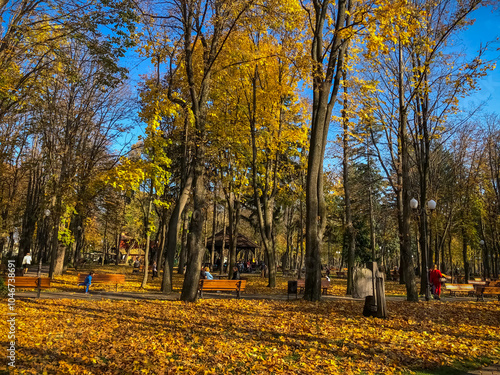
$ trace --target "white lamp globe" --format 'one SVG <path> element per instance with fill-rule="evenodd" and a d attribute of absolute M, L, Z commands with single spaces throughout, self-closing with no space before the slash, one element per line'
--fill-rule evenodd
<path fill-rule="evenodd" d="M 418 208 L 418 201 L 414 198 L 413 197 L 410 201 L 410 206 L 413 210 L 414 209 Z"/>
<path fill-rule="evenodd" d="M 436 202 L 433 200 L 429 200 L 427 204 L 429 209 L 432 210 L 434 210 L 436 207 Z"/>

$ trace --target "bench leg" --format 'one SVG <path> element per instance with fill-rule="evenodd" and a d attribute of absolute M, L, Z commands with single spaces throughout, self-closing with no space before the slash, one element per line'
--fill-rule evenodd
<path fill-rule="evenodd" d="M 240 291 L 238 288 L 237 293 L 237 298 L 240 298 Z"/>
<path fill-rule="evenodd" d="M 40 298 L 41 288 L 41 278 L 38 278 L 37 283 L 37 298 Z M 500 300 L 500 296 L 499 294 L 499 298 Z"/>

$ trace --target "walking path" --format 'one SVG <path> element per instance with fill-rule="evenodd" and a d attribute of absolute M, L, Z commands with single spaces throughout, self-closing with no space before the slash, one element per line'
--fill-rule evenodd
<path fill-rule="evenodd" d="M 478 370 L 472 371 L 465 374 L 469 375 L 500 375 L 500 364 L 496 364 L 496 365 L 489 366 L 485 368 Z"/>

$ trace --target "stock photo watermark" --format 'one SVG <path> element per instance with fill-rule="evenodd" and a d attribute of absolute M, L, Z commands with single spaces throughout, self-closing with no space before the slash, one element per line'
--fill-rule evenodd
<path fill-rule="evenodd" d="M 16 298 L 15 283 L 16 279 L 15 270 L 15 260 L 9 260 L 7 265 L 8 269 L 7 287 L 8 291 L 8 297 L 7 301 L 8 305 L 7 320 L 8 325 L 7 348 L 7 363 L 9 367 L 15 367 L 16 357 L 16 315 L 17 317 L 16 308 Z"/>

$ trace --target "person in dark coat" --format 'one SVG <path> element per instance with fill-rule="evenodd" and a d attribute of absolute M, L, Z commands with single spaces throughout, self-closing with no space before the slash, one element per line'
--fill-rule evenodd
<path fill-rule="evenodd" d="M 152 265 L 152 278 L 158 277 L 158 273 L 156 261 L 154 261 Z"/>
<path fill-rule="evenodd" d="M 235 266 L 233 267 L 233 271 L 232 275 L 231 280 L 240 280 L 240 274 L 237 266 Z"/>

